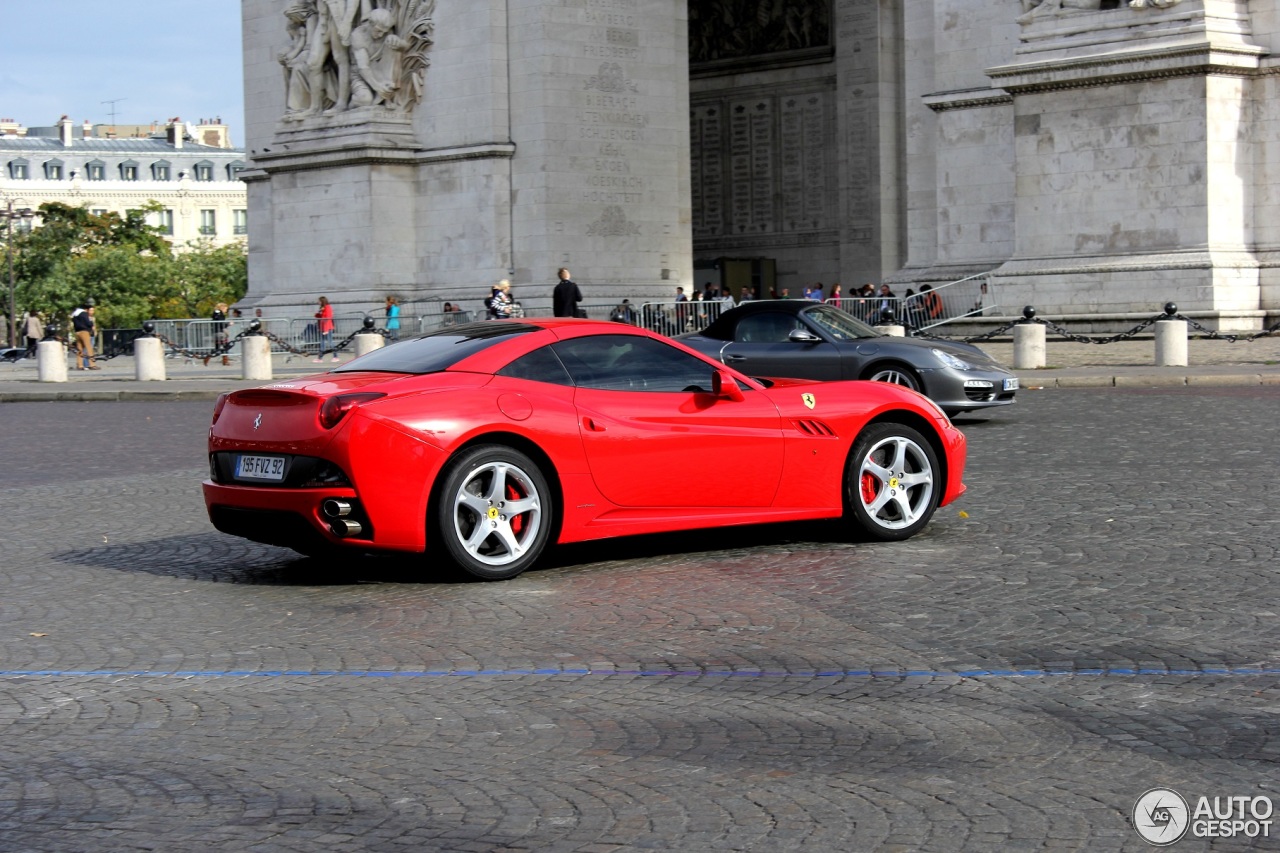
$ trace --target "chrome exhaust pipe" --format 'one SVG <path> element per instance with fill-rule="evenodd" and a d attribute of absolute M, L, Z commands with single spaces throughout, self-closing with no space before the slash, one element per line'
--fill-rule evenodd
<path fill-rule="evenodd" d="M 335 499 L 327 499 L 322 504 L 322 512 L 327 516 L 334 519 L 338 519 L 343 518 L 349 515 L 352 509 L 351 504 L 347 501 Z"/>
<path fill-rule="evenodd" d="M 354 520 L 346 518 L 339 518 L 334 520 L 331 525 L 331 529 L 334 534 L 339 537 L 358 536 L 362 531 L 362 525 L 358 522 Z"/>

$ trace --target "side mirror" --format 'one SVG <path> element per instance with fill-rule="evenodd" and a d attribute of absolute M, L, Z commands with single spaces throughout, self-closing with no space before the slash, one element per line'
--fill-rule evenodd
<path fill-rule="evenodd" d="M 712 377 L 712 392 L 715 397 L 740 402 L 746 398 L 737 382 L 727 370 L 716 370 Z"/>
<path fill-rule="evenodd" d="M 788 335 L 788 341 L 796 343 L 816 343 L 822 341 L 819 337 L 806 329 L 797 328 L 790 331 Z"/>

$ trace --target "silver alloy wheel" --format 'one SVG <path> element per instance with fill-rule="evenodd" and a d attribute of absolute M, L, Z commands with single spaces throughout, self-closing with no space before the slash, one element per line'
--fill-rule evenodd
<path fill-rule="evenodd" d="M 884 382 L 899 385 L 915 391 L 920 391 L 919 385 L 914 376 L 906 370 L 888 367 L 879 370 L 869 377 L 870 381 Z"/>
<path fill-rule="evenodd" d="M 517 561 L 537 542 L 542 523 L 542 499 L 533 477 L 517 466 L 505 461 L 497 460 L 480 465 L 468 473 L 453 496 L 452 528 L 459 544 L 471 558 L 484 565 L 502 567 Z"/>
<path fill-rule="evenodd" d="M 890 530 L 897 530 L 909 527 L 933 510 L 934 473 L 929 456 L 916 441 L 902 435 L 892 435 L 882 439 L 871 446 L 860 462 L 857 493 L 867 516 L 876 524 Z"/>

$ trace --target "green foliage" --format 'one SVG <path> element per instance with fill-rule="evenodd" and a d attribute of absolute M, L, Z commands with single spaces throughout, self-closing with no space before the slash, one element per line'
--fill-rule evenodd
<path fill-rule="evenodd" d="M 19 311 L 36 309 L 65 328 L 71 310 L 91 297 L 95 300 L 99 328 L 133 328 L 150 318 L 207 316 L 218 301 L 235 302 L 247 291 L 247 252 L 242 243 L 216 247 L 206 241 L 190 244 L 177 253 L 155 228 L 146 224 L 146 213 L 161 209 L 155 202 L 122 217 L 114 213 L 94 215 L 85 208 L 56 203 L 40 205 L 41 226 L 26 234 L 15 234 L 13 244 Z"/>
<path fill-rule="evenodd" d="M 207 317 L 218 302 L 234 303 L 243 297 L 247 290 L 247 256 L 245 247 L 241 242 L 216 247 L 206 240 L 188 244 L 185 250 L 174 255 L 167 272 L 168 277 L 162 299 L 157 304 L 155 318 Z"/>

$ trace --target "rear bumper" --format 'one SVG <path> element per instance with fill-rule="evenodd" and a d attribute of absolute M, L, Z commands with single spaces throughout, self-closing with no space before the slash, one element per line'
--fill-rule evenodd
<path fill-rule="evenodd" d="M 372 526 L 367 524 L 360 536 L 338 537 L 331 529 L 332 521 L 323 514 L 323 502 L 332 498 L 359 504 L 354 490 L 347 488 L 323 489 L 280 489 L 223 485 L 206 480 L 202 485 L 206 506 L 211 522 L 219 531 L 258 542 L 284 547 L 310 554 L 332 549 L 371 550 L 377 548 Z"/>

